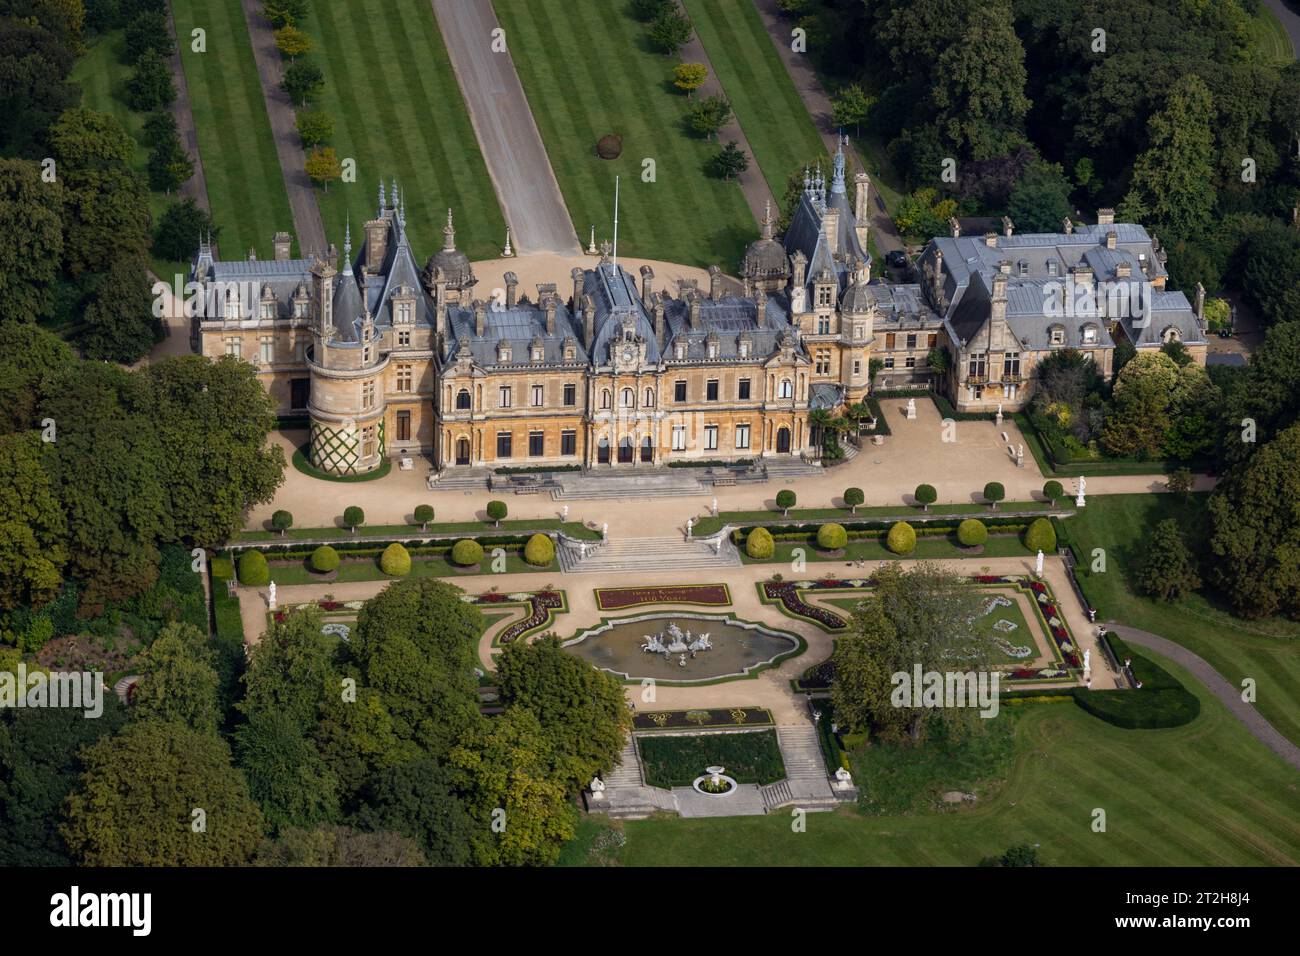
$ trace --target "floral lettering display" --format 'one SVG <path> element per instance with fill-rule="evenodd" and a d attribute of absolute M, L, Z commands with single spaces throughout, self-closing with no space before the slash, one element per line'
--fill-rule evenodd
<path fill-rule="evenodd" d="M 595 589 L 598 610 L 620 610 L 647 604 L 667 603 L 712 606 L 728 606 L 731 602 L 729 590 L 725 584 L 705 585 L 660 586 Z"/>

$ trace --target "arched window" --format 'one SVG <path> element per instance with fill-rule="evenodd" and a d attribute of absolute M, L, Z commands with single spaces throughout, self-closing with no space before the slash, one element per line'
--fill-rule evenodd
<path fill-rule="evenodd" d="M 1162 333 L 1162 341 L 1167 343 L 1180 341 L 1180 334 L 1177 327 L 1171 326 L 1165 329 Z"/>
<path fill-rule="evenodd" d="M 470 392 L 466 389 L 462 389 L 457 393 L 456 400 L 456 410 L 469 410 L 471 406 L 471 399 Z"/>
<path fill-rule="evenodd" d="M 623 388 L 621 395 L 621 405 L 625 408 L 629 408 L 633 406 L 634 402 L 634 392 L 632 388 Z"/>
<path fill-rule="evenodd" d="M 779 385 L 778 397 L 784 399 L 788 399 L 792 397 L 792 382 L 788 379 L 781 379 Z"/>
<path fill-rule="evenodd" d="M 610 390 L 604 389 L 601 394 L 601 409 L 609 409 L 611 406 L 611 398 L 612 398 Z"/>
<path fill-rule="evenodd" d="M 654 407 L 654 393 L 652 389 L 648 388 L 645 390 L 644 405 L 647 407 Z"/>

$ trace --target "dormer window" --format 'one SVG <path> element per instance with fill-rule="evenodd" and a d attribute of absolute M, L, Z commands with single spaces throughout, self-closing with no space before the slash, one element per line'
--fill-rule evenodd
<path fill-rule="evenodd" d="M 1178 328 L 1171 326 L 1163 330 L 1161 335 L 1162 341 L 1166 343 L 1179 342 L 1181 338 Z"/>
<path fill-rule="evenodd" d="M 745 359 L 749 358 L 751 349 L 751 342 L 746 338 L 741 338 L 738 343 L 738 354 L 741 359 Z"/>
<path fill-rule="evenodd" d="M 685 360 L 687 351 L 686 343 L 682 341 L 679 341 L 674 344 L 674 358 L 679 361 Z"/>
<path fill-rule="evenodd" d="M 1050 276 L 1054 276 L 1058 275 L 1058 267 L 1055 260 L 1049 260 L 1047 263 L 1047 274 Z"/>
<path fill-rule="evenodd" d="M 712 339 L 707 342 L 707 355 L 710 360 L 714 360 L 718 358 L 719 354 L 719 344 L 716 339 Z"/>
<path fill-rule="evenodd" d="M 1098 341 L 1098 326 L 1091 324 L 1083 326 L 1082 335 L 1082 342 L 1086 345 L 1095 345 Z"/>
<path fill-rule="evenodd" d="M 1065 344 L 1065 328 L 1056 324 L 1049 329 L 1049 341 L 1052 346 L 1060 346 Z"/>
<path fill-rule="evenodd" d="M 413 304 L 408 301 L 399 301 L 396 305 L 396 321 L 400 324 L 410 324 L 413 319 Z"/>
<path fill-rule="evenodd" d="M 829 308 L 833 307 L 834 301 L 834 286 L 826 285 L 817 287 L 817 304 L 819 308 Z"/>
<path fill-rule="evenodd" d="M 563 350 L 563 359 L 566 363 L 576 361 L 576 347 L 571 343 L 565 343 Z"/>
<path fill-rule="evenodd" d="M 531 350 L 531 361 L 538 364 L 544 360 L 544 348 L 540 345 L 534 345 Z"/>
<path fill-rule="evenodd" d="M 497 345 L 497 357 L 499 363 L 510 363 L 512 356 L 512 352 L 511 347 L 508 342 L 502 341 Z"/>

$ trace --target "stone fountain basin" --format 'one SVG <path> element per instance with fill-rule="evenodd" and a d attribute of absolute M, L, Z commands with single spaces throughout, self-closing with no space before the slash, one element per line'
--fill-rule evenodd
<path fill-rule="evenodd" d="M 562 643 L 565 650 L 627 681 L 653 680 L 660 683 L 687 684 L 748 676 L 757 669 L 774 664 L 801 651 L 804 646 L 797 636 L 768 626 L 738 619 L 730 615 L 714 616 L 688 613 L 654 612 L 608 620 Z M 685 666 L 680 665 L 681 655 L 676 652 L 667 657 L 642 650 L 646 635 L 664 632 L 670 622 L 693 634 L 709 633 L 713 649 L 699 652 L 693 659 L 687 653 Z"/>

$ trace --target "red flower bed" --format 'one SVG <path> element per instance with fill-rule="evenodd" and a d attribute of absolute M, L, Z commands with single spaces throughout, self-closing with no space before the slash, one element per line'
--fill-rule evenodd
<path fill-rule="evenodd" d="M 497 638 L 498 643 L 503 644 L 510 643 L 522 635 L 544 625 L 551 616 L 551 611 L 562 609 L 564 605 L 562 593 L 554 591 L 540 591 L 528 597 L 530 613 L 523 619 L 508 626 Z M 498 604 L 511 600 L 507 595 L 494 592 L 476 596 L 475 604 Z"/>
<path fill-rule="evenodd" d="M 730 604 L 730 597 L 726 585 L 700 585 L 605 588 L 595 590 L 599 610 L 619 610 L 647 604 L 666 603 L 683 603 L 713 606 L 725 606 Z"/>

